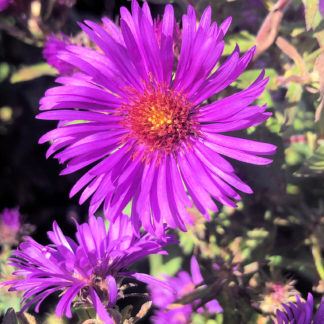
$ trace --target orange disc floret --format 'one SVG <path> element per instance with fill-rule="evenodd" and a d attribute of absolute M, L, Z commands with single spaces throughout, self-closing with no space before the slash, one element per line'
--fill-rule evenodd
<path fill-rule="evenodd" d="M 191 118 L 193 107 L 192 103 L 180 92 L 165 88 L 154 89 L 151 87 L 140 93 L 134 91 L 130 100 L 122 105 L 122 113 L 125 117 L 121 123 L 132 131 L 127 136 L 137 140 L 139 143 L 144 144 L 149 152 L 153 152 L 157 150 L 161 151 L 165 153 L 170 153 L 179 147 L 181 143 L 187 140 L 190 135 L 197 135 L 196 122 Z"/>

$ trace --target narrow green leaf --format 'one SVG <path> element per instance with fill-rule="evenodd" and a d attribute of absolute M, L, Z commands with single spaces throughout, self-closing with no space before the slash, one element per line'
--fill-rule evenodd
<path fill-rule="evenodd" d="M 10 79 L 11 84 L 12 83 L 16 83 L 25 81 L 29 81 L 42 76 L 47 75 L 53 76 L 57 75 L 57 70 L 52 67 L 46 63 L 40 63 L 31 66 L 23 67 L 14 73 L 12 75 Z"/>
<path fill-rule="evenodd" d="M 240 89 L 244 89 L 251 85 L 260 74 L 262 71 L 262 69 L 255 69 L 251 70 L 248 70 L 244 72 L 239 76 L 235 82 L 235 85 Z M 276 70 L 270 68 L 265 70 L 265 77 L 269 77 L 269 83 L 267 84 L 267 88 L 272 90 L 276 90 L 277 88 L 277 83 L 276 79 L 278 75 L 276 71 Z"/>
<path fill-rule="evenodd" d="M 0 64 L 0 82 L 1 82 L 7 78 L 10 72 L 10 68 L 8 64 L 9 63 L 4 62 Z"/>
<path fill-rule="evenodd" d="M 239 43 L 240 52 L 245 52 L 255 45 L 255 36 L 251 34 L 247 31 L 244 30 L 238 34 L 234 34 L 227 38 L 226 41 L 226 45 L 224 50 L 223 55 L 230 55 L 233 51 L 237 43 L 238 45 Z"/>
<path fill-rule="evenodd" d="M 303 0 L 303 1 L 305 8 L 305 16 L 306 26 L 307 32 L 308 30 L 316 28 L 319 22 L 317 17 L 316 17 L 318 13 L 319 0 Z"/>
<path fill-rule="evenodd" d="M 319 147 L 315 150 L 314 154 L 308 159 L 306 160 L 304 164 L 295 174 L 298 176 L 304 176 L 306 177 L 311 176 L 315 176 L 319 174 L 324 174 L 324 143 L 320 143 Z"/>

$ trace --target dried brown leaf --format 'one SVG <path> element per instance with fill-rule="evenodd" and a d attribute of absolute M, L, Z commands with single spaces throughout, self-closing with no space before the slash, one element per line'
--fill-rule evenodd
<path fill-rule="evenodd" d="M 319 138 L 324 138 L 324 53 L 323 53 L 315 60 L 314 70 L 318 72 L 320 81 L 320 103 L 316 110 L 315 117 L 316 126 L 317 130 L 317 134 Z"/>
<path fill-rule="evenodd" d="M 305 62 L 295 47 L 282 37 L 279 36 L 276 41 L 276 44 L 282 51 L 283 52 L 293 60 L 297 66 L 300 72 L 300 75 L 305 75 L 307 71 L 306 70 Z"/>
<path fill-rule="evenodd" d="M 132 317 L 123 321 L 123 324 L 134 324 L 136 323 L 145 316 L 148 312 L 152 305 L 152 301 L 147 301 L 142 305 L 140 310 L 139 311 L 136 315 L 135 317 Z"/>
<path fill-rule="evenodd" d="M 22 324 L 37 324 L 37 322 L 35 318 L 35 317 L 30 314 L 26 312 L 22 313 L 17 313 L 17 315 L 19 319 Z"/>
<path fill-rule="evenodd" d="M 254 60 L 263 52 L 270 47 L 273 43 L 278 33 L 278 30 L 283 16 L 291 1 L 292 0 L 278 0 L 274 8 L 268 15 L 260 28 L 256 38 L 256 42 L 257 48 L 256 52 L 254 56 Z"/>
<path fill-rule="evenodd" d="M 152 301 L 148 301 L 146 302 L 142 305 L 140 310 L 139 311 L 136 315 L 136 318 L 140 319 L 144 317 L 147 313 L 151 307 L 152 305 Z"/>

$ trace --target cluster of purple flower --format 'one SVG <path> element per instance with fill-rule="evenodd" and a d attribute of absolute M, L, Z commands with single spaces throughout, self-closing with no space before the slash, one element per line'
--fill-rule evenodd
<path fill-rule="evenodd" d="M 146 274 L 135 273 L 128 270 L 130 265 L 148 255 L 156 253 L 163 253 L 162 247 L 177 241 L 171 236 L 167 235 L 164 241 L 159 241 L 147 233 L 139 237 L 134 234 L 134 228 L 128 216 L 121 214 L 109 227 L 107 232 L 103 218 L 90 217 L 89 222 L 81 225 L 77 225 L 76 242 L 63 234 L 59 226 L 54 222 L 52 231 L 47 233 L 52 244 L 44 246 L 36 242 L 30 237 L 26 237 L 26 242 L 21 243 L 18 249 L 9 260 L 11 265 L 19 269 L 13 273 L 23 278 L 4 283 L 11 286 L 10 290 L 17 291 L 24 291 L 22 312 L 31 305 L 37 303 L 36 312 L 40 305 L 46 297 L 55 292 L 60 291 L 65 291 L 56 308 L 57 316 L 65 315 L 71 318 L 71 303 L 77 295 L 79 305 L 93 305 L 99 316 L 105 323 L 114 323 L 105 309 L 114 307 L 118 298 L 119 288 L 124 278 L 132 278 L 153 285 L 158 285 L 170 289 L 168 285 L 161 281 Z"/>
<path fill-rule="evenodd" d="M 40 143 L 51 142 L 47 157 L 52 155 L 67 166 L 61 174 L 68 174 L 92 165 L 71 189 L 71 197 L 81 191 L 80 204 L 90 199 L 89 222 L 77 226 L 76 241 L 64 236 L 56 222 L 48 235 L 53 244 L 46 246 L 39 244 L 28 236 L 11 258 L 11 264 L 19 269 L 14 273 L 23 278 L 4 283 L 12 290 L 24 290 L 23 310 L 37 302 L 36 311 L 47 296 L 57 291 L 64 291 L 56 308 L 57 315 L 72 317 L 71 304 L 75 298 L 79 304 L 93 305 L 99 317 L 106 323 L 113 323 L 108 310 L 116 305 L 123 278 L 132 278 L 151 284 L 154 302 L 161 308 L 156 317 L 156 323 L 162 323 L 164 316 L 172 324 L 171 318 L 182 316 L 188 321 L 195 305 L 188 305 L 165 311 L 168 305 L 203 282 L 196 259 L 191 260 L 192 279 L 186 272 L 181 272 L 178 278 L 168 278 L 168 284 L 146 275 L 129 271 L 128 267 L 136 261 L 152 253 L 162 253 L 163 246 L 175 242 L 174 238 L 166 234 L 166 225 L 186 231 L 186 224 L 193 224 L 187 208 L 194 206 L 208 219 L 210 211 L 218 210 L 213 198 L 221 204 L 233 207 L 241 197 L 237 191 L 252 193 L 252 189 L 237 176 L 233 167 L 223 156 L 257 165 L 269 164 L 271 160 L 262 156 L 274 154 L 274 145 L 221 134 L 244 129 L 262 123 L 272 114 L 265 112 L 266 107 L 252 104 L 263 91 L 268 81 L 263 71 L 249 88 L 210 103 L 209 99 L 232 83 L 245 69 L 253 57 L 255 47 L 240 56 L 238 46 L 224 63 L 215 69 L 223 52 L 224 38 L 232 19 L 227 19 L 219 26 L 211 20 L 211 7 L 205 10 L 198 25 L 195 10 L 189 5 L 187 14 L 182 17 L 182 30 L 180 36 L 172 5 L 167 5 L 161 22 L 154 22 L 146 1 L 142 8 L 133 0 L 131 14 L 124 6 L 120 12 L 120 28 L 105 17 L 100 25 L 89 20 L 79 25 L 99 50 L 73 44 L 66 36 L 49 36 L 43 55 L 62 75 L 56 80 L 63 85 L 49 89 L 41 100 L 39 119 L 59 121 L 58 126 L 40 139 Z M 111 225 L 107 232 L 103 219 L 93 217 L 100 206 Z M 205 305 L 208 310 L 218 312 L 223 311 L 215 300 Z M 128 203 L 132 204 L 130 218 L 122 213 Z M 170 290 L 170 285 L 179 288 L 177 296 Z M 141 226 L 147 232 L 140 234 Z"/>
<path fill-rule="evenodd" d="M 197 259 L 193 256 L 191 260 L 191 275 L 184 271 L 180 272 L 177 277 L 170 277 L 166 276 L 165 278 L 169 285 L 175 289 L 175 291 L 168 289 L 157 289 L 156 286 L 150 286 L 150 288 L 153 304 L 159 308 L 152 319 L 155 324 L 166 324 L 170 323 L 175 324 L 189 323 L 194 307 L 199 304 L 199 300 L 195 300 L 195 304 L 177 305 L 172 308 L 171 305 L 179 298 L 189 293 L 195 291 L 193 290 L 204 282 L 204 281 L 200 271 Z M 222 308 L 219 304 L 217 300 L 212 300 L 204 305 L 208 313 L 212 314 L 222 312 Z M 196 310 L 200 313 L 204 313 L 204 309 L 201 307 Z"/>

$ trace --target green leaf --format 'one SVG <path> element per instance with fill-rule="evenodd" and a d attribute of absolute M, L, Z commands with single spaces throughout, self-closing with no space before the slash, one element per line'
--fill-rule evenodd
<path fill-rule="evenodd" d="M 281 266 L 283 261 L 283 257 L 280 255 L 271 255 L 273 256 L 269 256 L 265 259 L 269 260 L 271 266 L 277 266 L 277 267 Z"/>
<path fill-rule="evenodd" d="M 163 259 L 162 255 L 156 254 L 154 255 L 150 255 L 149 257 L 150 269 L 150 273 L 152 276 L 157 277 L 162 271 L 162 267 Z"/>
<path fill-rule="evenodd" d="M 195 245 L 195 237 L 191 231 L 187 231 L 189 232 L 179 232 L 180 245 L 182 249 L 185 254 L 191 254 L 193 249 Z"/>
<path fill-rule="evenodd" d="M 74 312 L 77 316 L 80 322 L 82 322 L 87 320 L 90 318 L 96 319 L 96 312 L 94 308 L 90 306 L 76 306 L 78 307 L 74 307 Z"/>
<path fill-rule="evenodd" d="M 253 69 L 255 70 L 250 70 L 246 71 L 240 75 L 237 79 L 235 83 L 238 88 L 240 89 L 244 89 L 251 85 L 256 79 L 260 74 L 262 71 L 262 69 Z M 276 90 L 277 88 L 277 84 L 276 79 L 278 75 L 276 71 L 276 70 L 270 68 L 265 70 L 265 77 L 269 77 L 269 81 L 266 87 L 272 90 Z"/>
<path fill-rule="evenodd" d="M 151 275 L 157 277 L 162 274 L 170 276 L 174 276 L 178 271 L 179 270 L 181 265 L 182 259 L 181 257 L 176 257 L 172 259 L 164 264 L 163 263 L 163 256 L 158 254 L 154 255 L 150 255 L 149 257 L 150 267 L 150 271 Z"/>
<path fill-rule="evenodd" d="M 233 51 L 237 43 L 239 45 L 240 51 L 241 52 L 246 52 L 252 47 L 255 45 L 255 36 L 251 34 L 247 31 L 244 30 L 238 34 L 234 34 L 227 38 L 226 41 L 227 46 L 226 44 L 223 54 L 224 56 L 230 55 Z"/>
<path fill-rule="evenodd" d="M 305 8 L 305 14 L 306 28 L 308 32 L 311 29 L 315 29 L 319 23 L 320 21 L 318 18 L 319 12 L 318 8 L 319 6 L 319 0 L 303 0 L 303 1 Z"/>
<path fill-rule="evenodd" d="M 180 257 L 176 257 L 165 263 L 163 267 L 164 271 L 163 272 L 168 275 L 170 276 L 174 276 L 178 271 L 180 268 L 182 262 L 182 258 Z"/>
<path fill-rule="evenodd" d="M 10 67 L 9 67 L 8 63 L 4 62 L 0 64 L 0 82 L 4 81 L 8 76 L 10 71 Z"/>
<path fill-rule="evenodd" d="M 304 161 L 312 156 L 312 151 L 309 145 L 302 143 L 292 143 L 285 151 L 285 156 L 287 164 L 291 166 L 297 165 L 304 162 L 305 163 Z"/>
<path fill-rule="evenodd" d="M 205 324 L 206 322 L 206 320 L 204 316 L 200 314 L 193 314 L 192 317 L 192 323 L 195 324 Z"/>
<path fill-rule="evenodd" d="M 287 98 L 289 103 L 295 103 L 300 101 L 301 99 L 302 94 L 303 90 L 302 85 L 298 83 L 291 82 L 289 85 L 288 90 L 286 94 L 286 98 Z"/>
<path fill-rule="evenodd" d="M 58 71 L 46 63 L 40 63 L 31 66 L 25 67 L 23 67 L 14 73 L 12 75 L 10 79 L 10 83 L 15 83 L 33 80 L 34 79 L 45 75 L 56 76 Z"/>
<path fill-rule="evenodd" d="M 306 160 L 304 164 L 295 174 L 298 176 L 306 176 L 304 177 L 310 176 L 314 176 L 320 174 L 324 174 L 324 143 L 320 143 L 319 147 L 318 147 L 310 158 Z"/>

